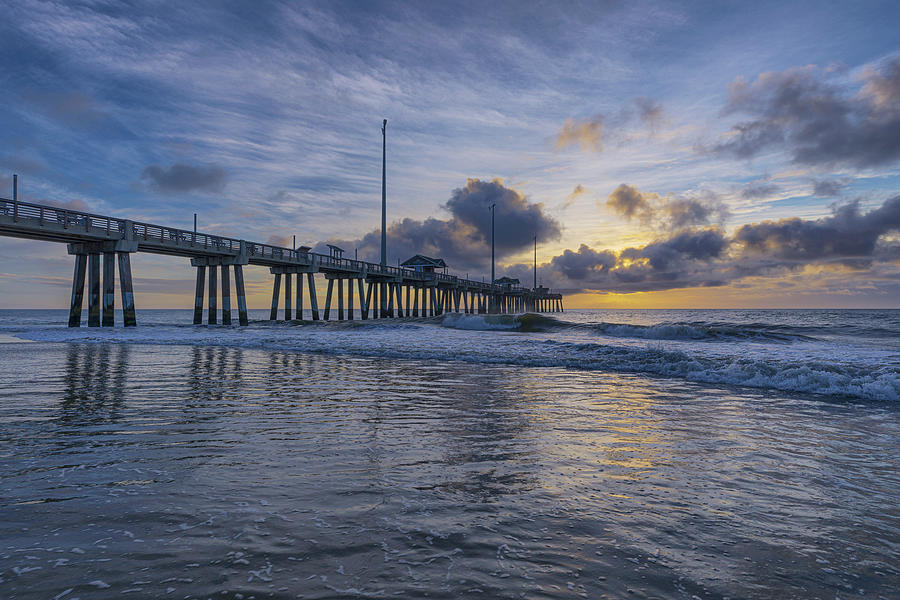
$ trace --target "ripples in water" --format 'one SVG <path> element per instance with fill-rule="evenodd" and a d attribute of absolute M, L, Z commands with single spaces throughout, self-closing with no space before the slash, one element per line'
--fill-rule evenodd
<path fill-rule="evenodd" d="M 0 591 L 5 598 L 204 597 L 536 597 L 891 597 L 898 584 L 898 415 L 891 405 L 822 401 L 624 374 L 447 362 L 341 357 L 217 347 L 172 347 L 89 344 L 8 344 L 0 348 L 0 475 Z"/>

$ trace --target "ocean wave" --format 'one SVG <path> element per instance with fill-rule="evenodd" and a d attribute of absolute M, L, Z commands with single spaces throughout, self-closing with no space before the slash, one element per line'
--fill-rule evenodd
<path fill-rule="evenodd" d="M 21 330 L 13 335 L 33 341 L 95 343 L 127 343 L 165 345 L 225 346 L 268 350 L 399 359 L 463 361 L 480 364 L 503 364 L 527 367 L 552 367 L 643 374 L 684 379 L 690 381 L 883 401 L 900 401 L 900 367 L 895 360 L 856 360 L 851 350 L 841 351 L 836 347 L 815 357 L 799 358 L 796 353 L 749 356 L 738 344 L 730 355 L 711 355 L 700 352 L 701 347 L 672 350 L 653 345 L 639 346 L 610 343 L 580 343 L 569 341 L 520 337 L 511 344 L 509 338 L 480 337 L 476 340 L 455 329 L 480 328 L 515 331 L 522 324 L 509 315 L 492 315 L 487 318 L 443 318 L 439 322 L 450 329 L 433 328 L 427 332 L 413 332 L 401 326 L 376 325 L 379 330 L 364 332 L 355 331 L 363 325 L 344 325 L 332 327 L 253 326 L 248 328 L 147 326 L 133 330 L 73 329 L 54 327 Z"/>
<path fill-rule="evenodd" d="M 740 324 L 709 322 L 666 322 L 648 325 L 600 322 L 596 323 L 578 323 L 561 320 L 549 315 L 530 313 L 515 315 L 468 315 L 455 313 L 446 315 L 439 324 L 444 327 L 469 330 L 517 330 L 523 332 L 585 331 L 609 337 L 632 338 L 647 340 L 723 341 L 732 340 L 789 343 L 800 341 L 815 341 L 819 338 L 794 328 L 776 327 L 760 323 Z"/>
<path fill-rule="evenodd" d="M 484 315 L 476 314 L 451 313 L 439 318 L 438 323 L 443 327 L 462 330 L 477 330 L 481 331 L 500 330 L 522 330 L 522 317 L 527 315 L 499 314 Z"/>

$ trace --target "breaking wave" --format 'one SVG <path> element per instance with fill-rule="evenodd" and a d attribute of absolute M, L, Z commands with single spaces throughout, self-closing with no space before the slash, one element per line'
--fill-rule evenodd
<path fill-rule="evenodd" d="M 864 360 L 850 353 L 844 361 L 831 345 L 811 344 L 820 348 L 817 354 L 808 354 L 804 348 L 748 354 L 740 344 L 724 355 L 702 351 L 705 346 L 663 346 L 658 343 L 576 342 L 545 337 L 472 335 L 460 330 L 532 331 L 565 326 L 552 317 L 537 315 L 448 315 L 414 323 L 398 321 L 297 326 L 252 322 L 250 328 L 149 325 L 130 330 L 116 329 L 17 328 L 9 334 L 32 341 L 92 343 L 128 343 L 166 345 L 224 346 L 267 350 L 402 359 L 463 361 L 478 364 L 501 364 L 528 367 L 550 367 L 643 374 L 684 379 L 688 381 L 884 401 L 900 401 L 900 364 L 895 360 Z M 647 339 L 667 339 L 663 335 L 698 336 L 689 330 L 631 326 L 631 331 L 617 326 L 631 336 L 637 332 Z M 362 327 L 373 329 L 365 333 L 358 330 Z"/>
<path fill-rule="evenodd" d="M 515 330 L 525 332 L 547 332 L 571 330 L 589 331 L 609 337 L 655 340 L 720 341 L 732 340 L 789 343 L 797 341 L 813 341 L 819 338 L 797 328 L 787 328 L 758 323 L 737 325 L 729 323 L 703 322 L 666 322 L 650 325 L 640 325 L 602 322 L 598 323 L 576 323 L 564 321 L 548 315 L 529 313 L 518 315 L 467 315 L 454 313 L 445 316 L 440 324 L 448 328 L 472 330 Z"/>

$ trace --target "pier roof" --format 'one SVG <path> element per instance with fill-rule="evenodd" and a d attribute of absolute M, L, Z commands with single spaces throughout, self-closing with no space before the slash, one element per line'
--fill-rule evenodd
<path fill-rule="evenodd" d="M 428 266 L 438 268 L 446 268 L 447 266 L 446 262 L 440 258 L 434 258 L 425 256 L 420 254 L 417 254 L 400 264 L 402 266 Z"/>

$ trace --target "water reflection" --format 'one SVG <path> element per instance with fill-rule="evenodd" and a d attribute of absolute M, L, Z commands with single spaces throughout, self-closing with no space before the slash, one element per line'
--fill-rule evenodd
<path fill-rule="evenodd" d="M 217 347 L 190 347 L 191 357 L 187 375 L 187 387 L 191 393 L 185 395 L 185 409 L 196 409 L 221 403 L 229 396 L 233 397 L 239 393 L 243 379 L 243 350 L 239 348 Z"/>
<path fill-rule="evenodd" d="M 94 344 L 70 344 L 66 349 L 64 381 L 60 415 L 60 421 L 64 423 L 91 421 L 113 421 L 118 419 L 127 394 L 127 375 L 130 357 L 130 347 L 126 345 Z"/>
<path fill-rule="evenodd" d="M 477 589 L 484 597 L 739 597 L 886 596 L 900 579 L 893 549 L 882 542 L 897 536 L 896 411 L 794 402 L 635 376 L 427 361 L 400 361 L 214 347 L 97 345 L 53 346 L 16 357 L 19 373 L 33 373 L 37 398 L 7 374 L 1 388 L 19 385 L 22 419 L 0 427 L 0 465 L 6 505 L 0 505 L 0 537 L 10 541 L 0 559 L 0 597 L 56 596 L 73 587 L 72 597 L 94 591 L 84 582 L 104 580 L 112 597 L 137 588 L 141 597 L 189 597 L 342 597 L 350 595 L 462 597 Z"/>

